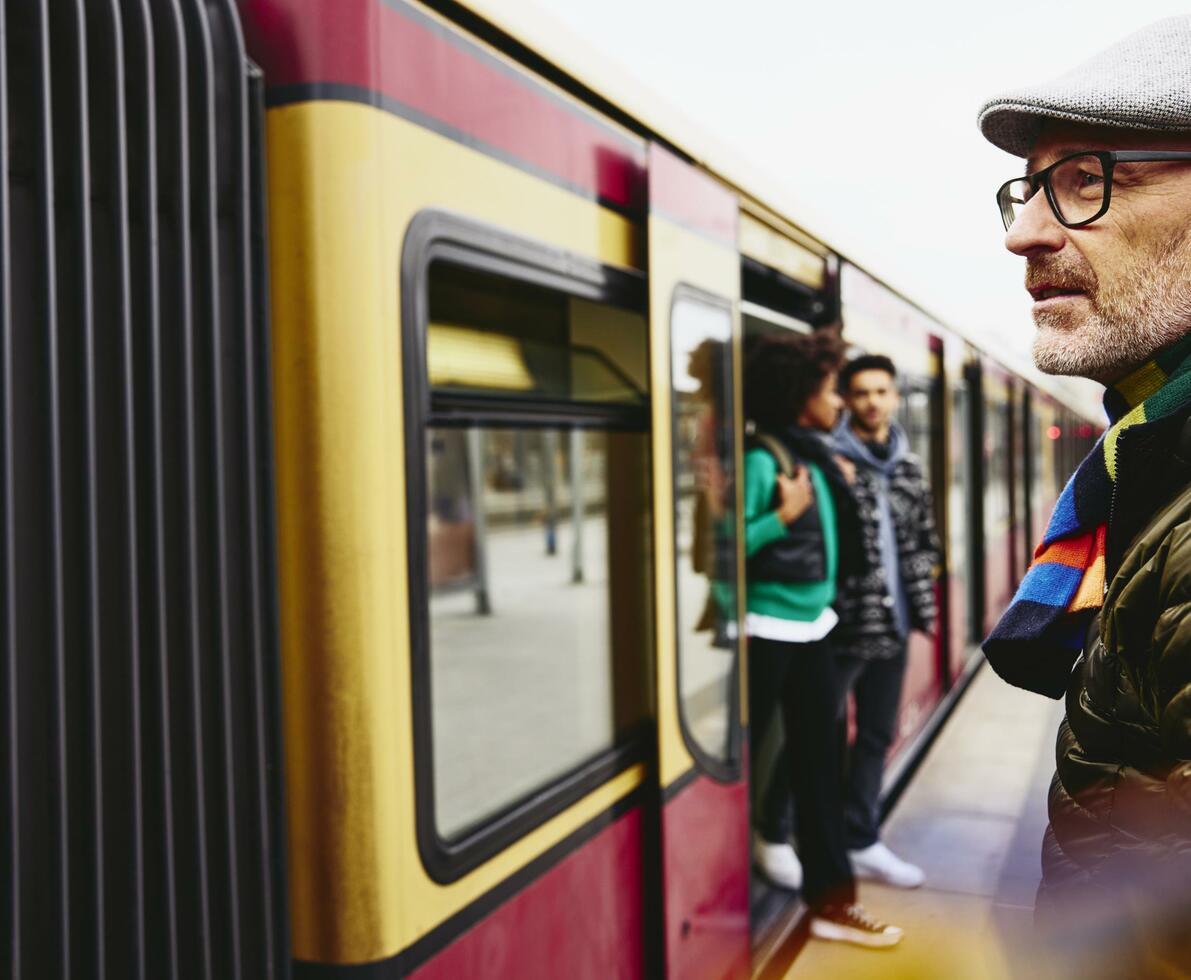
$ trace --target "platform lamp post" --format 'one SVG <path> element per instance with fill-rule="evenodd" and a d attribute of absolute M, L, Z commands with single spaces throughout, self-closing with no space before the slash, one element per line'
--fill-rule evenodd
<path fill-rule="evenodd" d="M 584 437 L 582 429 L 576 427 L 571 429 L 569 434 L 570 450 L 569 470 L 571 497 L 573 542 L 572 547 L 572 582 L 578 584 L 584 580 L 583 566 L 583 531 L 584 503 L 582 485 L 582 457 L 584 449 Z"/>
<path fill-rule="evenodd" d="M 559 441 L 557 431 L 546 431 L 543 436 L 543 477 L 545 500 L 544 514 L 545 530 L 545 551 L 547 556 L 557 555 L 557 484 L 556 471 Z"/>
<path fill-rule="evenodd" d="M 484 446 L 482 430 L 477 427 L 470 427 L 467 436 L 467 449 L 474 535 L 476 612 L 480 615 L 487 615 L 491 613 L 489 585 L 487 546 L 487 528 L 484 501 L 484 463 L 483 456 Z"/>

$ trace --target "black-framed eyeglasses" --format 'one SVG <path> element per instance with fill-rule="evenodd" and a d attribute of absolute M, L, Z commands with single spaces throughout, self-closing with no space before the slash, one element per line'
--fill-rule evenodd
<path fill-rule="evenodd" d="M 1113 170 L 1117 163 L 1178 161 L 1191 161 L 1191 151 L 1086 151 L 1070 155 L 1035 173 L 1007 181 L 997 191 L 997 200 L 1006 232 L 1041 185 L 1044 189 L 1047 200 L 1057 220 L 1067 228 L 1081 228 L 1097 220 L 1108 211 L 1111 197 Z"/>

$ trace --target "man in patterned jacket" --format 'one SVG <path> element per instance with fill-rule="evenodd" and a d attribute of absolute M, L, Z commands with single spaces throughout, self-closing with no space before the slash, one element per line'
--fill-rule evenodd
<path fill-rule="evenodd" d="M 851 462 L 857 471 L 852 488 L 858 507 L 869 570 L 844 582 L 835 606 L 841 622 L 833 634 L 842 711 L 848 691 L 855 695 L 857 736 L 849 752 L 845 789 L 846 834 L 855 875 L 904 888 L 918 887 L 925 877 L 919 868 L 899 858 L 879 838 L 879 798 L 886 755 L 892 741 L 907 660 L 907 639 L 912 628 L 930 632 L 936 618 L 934 572 L 939 553 L 928 489 L 919 460 L 909 452 L 906 434 L 894 419 L 899 400 L 895 366 L 887 356 L 867 355 L 852 359 L 840 372 L 840 389 L 849 411 L 834 433 L 835 450 Z"/>

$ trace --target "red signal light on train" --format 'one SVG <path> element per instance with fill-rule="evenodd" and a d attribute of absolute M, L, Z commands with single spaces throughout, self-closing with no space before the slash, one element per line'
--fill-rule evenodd
<path fill-rule="evenodd" d="M 1048 428 L 1046 433 L 1048 438 L 1053 441 L 1058 439 L 1062 436 L 1062 431 L 1060 427 L 1056 425 L 1053 425 Z"/>

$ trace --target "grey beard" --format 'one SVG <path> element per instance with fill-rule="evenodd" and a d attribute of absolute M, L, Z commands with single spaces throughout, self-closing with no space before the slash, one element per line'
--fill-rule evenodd
<path fill-rule="evenodd" d="M 1077 328 L 1063 328 L 1047 323 L 1040 316 L 1033 346 L 1033 358 L 1038 369 L 1047 374 L 1084 377 L 1103 384 L 1110 384 L 1125 376 L 1191 330 L 1191 324 L 1184 318 L 1161 325 L 1141 323 L 1129 329 L 1121 329 L 1096 316 L 1089 318 Z"/>
<path fill-rule="evenodd" d="M 1093 309 L 1081 320 L 1059 311 L 1045 311 L 1035 314 L 1037 330 L 1033 345 L 1033 355 L 1036 366 L 1047 374 L 1085 377 L 1106 385 L 1115 382 L 1191 331 L 1191 280 L 1167 268 L 1152 269 L 1145 282 L 1137 282 L 1127 296 L 1106 297 L 1104 303 L 1093 298 Z"/>

